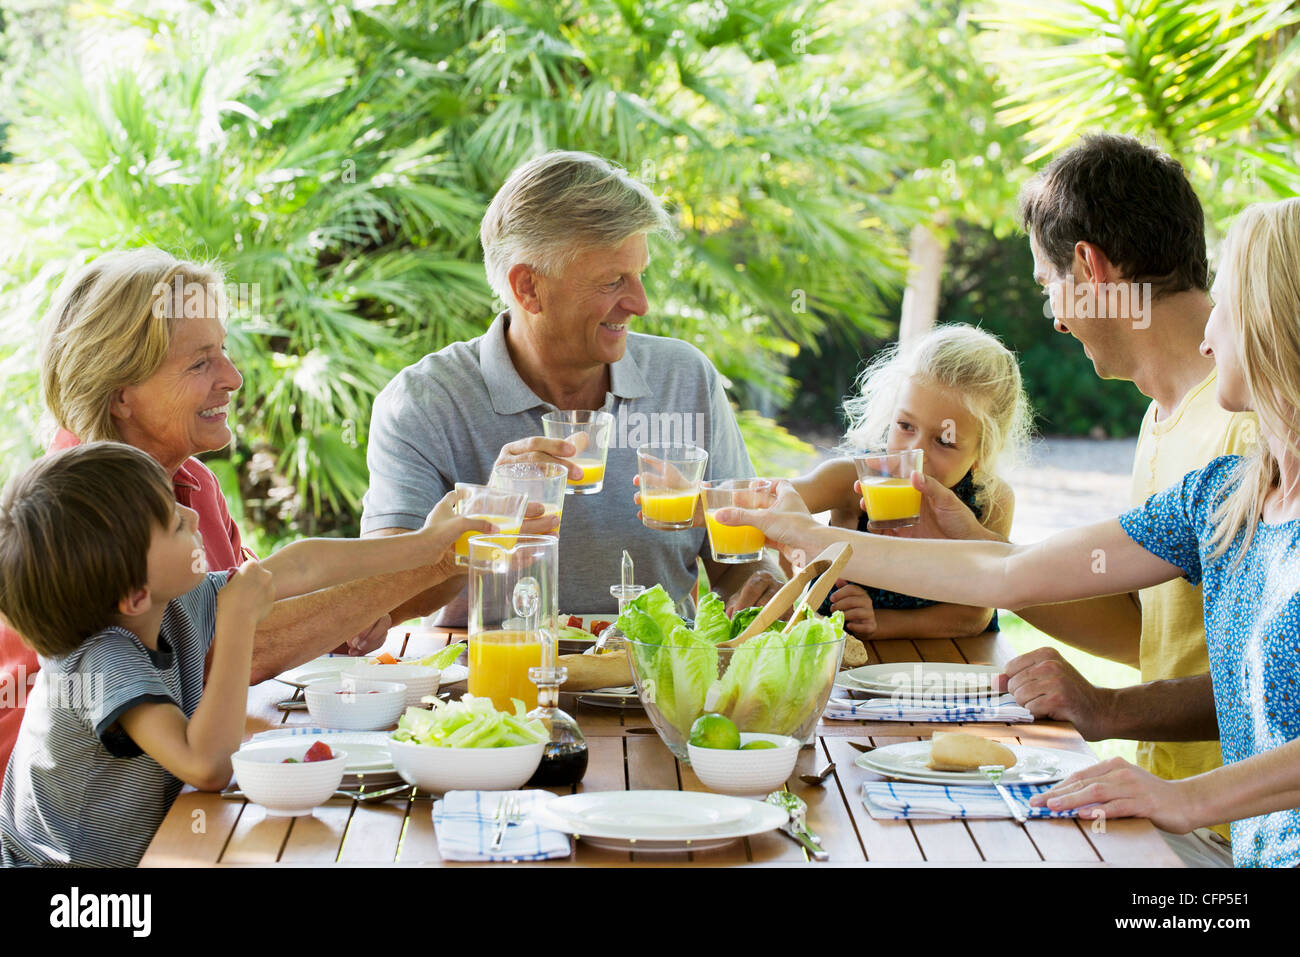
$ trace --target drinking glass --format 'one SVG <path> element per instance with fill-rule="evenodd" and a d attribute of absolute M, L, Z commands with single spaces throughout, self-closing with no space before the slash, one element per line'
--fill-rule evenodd
<path fill-rule="evenodd" d="M 560 438 L 572 442 L 578 450 L 572 461 L 584 470 L 581 479 L 568 478 L 566 493 L 579 495 L 596 494 L 602 490 L 608 449 L 614 421 L 612 414 L 599 411 L 558 411 L 545 413 L 542 417 L 544 435 L 549 438 Z"/>
<path fill-rule="evenodd" d="M 707 529 L 714 560 L 723 563 L 747 563 L 759 560 L 763 555 L 765 535 L 758 527 L 746 525 L 733 526 L 720 524 L 714 516 L 719 509 L 731 507 L 768 509 L 774 502 L 776 497 L 773 481 L 761 479 L 735 479 L 718 481 L 702 481 L 699 489 L 703 500 Z"/>
<path fill-rule="evenodd" d="M 559 535 L 566 489 L 567 467 L 556 463 L 506 463 L 494 467 L 489 487 L 524 495 L 529 502 L 536 502 L 542 505 L 542 515 L 536 519 L 529 519 L 530 525 L 536 523 L 541 533 Z M 549 522 L 542 521 L 549 518 Z"/>
<path fill-rule="evenodd" d="M 709 455 L 705 450 L 693 445 L 669 446 L 641 445 L 637 451 L 639 472 L 642 519 L 644 525 L 652 529 L 673 530 L 693 528 L 699 487 Z"/>
<path fill-rule="evenodd" d="M 520 531 L 528 500 L 523 495 L 485 486 L 466 483 L 456 483 L 455 487 L 458 497 L 455 508 L 458 515 L 490 522 L 499 534 L 510 535 L 516 534 Z M 469 542 L 472 537 L 483 533 L 476 531 L 462 533 L 455 545 L 456 565 L 469 565 Z"/>
<path fill-rule="evenodd" d="M 923 450 L 909 450 L 891 453 L 881 450 L 865 452 L 852 458 L 858 474 L 862 495 L 862 506 L 869 519 L 868 528 L 872 531 L 880 531 L 913 525 L 919 523 L 922 494 L 911 486 L 911 474 L 916 471 L 923 471 Z"/>

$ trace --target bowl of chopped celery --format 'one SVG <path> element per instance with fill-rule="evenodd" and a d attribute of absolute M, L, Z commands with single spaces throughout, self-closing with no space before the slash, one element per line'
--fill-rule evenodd
<path fill-rule="evenodd" d="M 701 600 L 692 626 L 676 615 L 671 597 L 658 585 L 631 602 L 617 621 L 627 638 L 632 675 L 646 713 L 662 740 L 682 763 L 691 764 L 687 742 L 692 724 L 702 713 L 718 713 L 730 718 L 741 732 L 787 735 L 803 742 L 810 738 L 830 696 L 846 642 L 842 615 L 809 616 L 783 635 L 783 622 L 733 648 L 721 646 L 751 623 L 758 609 L 747 609 L 728 619 L 721 599 L 710 593 Z"/>
<path fill-rule="evenodd" d="M 537 770 L 550 735 L 542 721 L 526 717 L 523 703 L 515 699 L 515 713 L 498 711 L 489 699 L 466 694 L 457 702 L 434 701 L 432 710 L 408 708 L 388 741 L 394 767 L 405 781 L 433 794 L 451 790 L 509 790 L 523 786 Z"/>

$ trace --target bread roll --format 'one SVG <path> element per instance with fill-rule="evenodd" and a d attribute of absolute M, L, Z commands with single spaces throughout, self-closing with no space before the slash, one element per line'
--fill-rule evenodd
<path fill-rule="evenodd" d="M 869 660 L 869 655 L 862 641 L 851 635 L 846 637 L 842 658 L 842 667 L 851 668 L 867 664 Z"/>
<path fill-rule="evenodd" d="M 1017 763 L 1016 755 L 1006 746 L 983 737 L 966 733 L 950 732 L 935 732 L 932 737 L 930 759 L 927 766 L 932 770 L 945 771 L 970 771 L 986 765 L 1000 765 L 1009 769 Z"/>
<path fill-rule="evenodd" d="M 572 692 L 633 685 L 633 681 L 626 650 L 597 655 L 572 654 L 559 656 L 558 665 L 568 668 L 568 676 L 560 690 Z"/>

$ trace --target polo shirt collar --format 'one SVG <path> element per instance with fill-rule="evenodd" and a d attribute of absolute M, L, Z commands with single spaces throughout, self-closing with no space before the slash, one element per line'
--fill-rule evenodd
<path fill-rule="evenodd" d="M 483 336 L 480 354 L 480 363 L 485 380 L 489 385 L 489 395 L 494 411 L 501 415 L 513 415 L 539 407 L 553 408 L 550 404 L 541 399 L 520 377 L 510 357 L 506 342 L 507 312 L 501 312 Z M 626 351 L 624 357 L 610 366 L 610 391 L 615 397 L 623 399 L 643 398 L 651 395 L 651 390 L 630 351 Z"/>

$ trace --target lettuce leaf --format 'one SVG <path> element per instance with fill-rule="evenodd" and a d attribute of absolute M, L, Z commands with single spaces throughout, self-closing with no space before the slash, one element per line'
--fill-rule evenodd
<path fill-rule="evenodd" d="M 732 633 L 732 624 L 726 615 L 724 601 L 715 593 L 710 591 L 703 597 L 697 608 L 694 631 L 697 636 L 716 644 L 729 640 Z"/>

